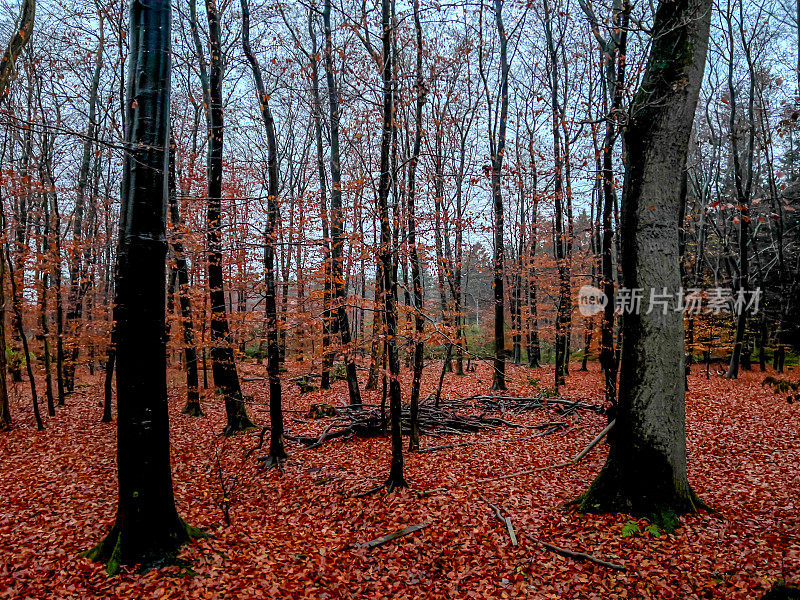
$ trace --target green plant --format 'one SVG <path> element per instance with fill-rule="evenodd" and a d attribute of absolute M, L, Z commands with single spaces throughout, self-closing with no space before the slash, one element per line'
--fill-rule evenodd
<path fill-rule="evenodd" d="M 7 367 L 10 371 L 21 370 L 25 365 L 25 359 L 23 354 L 14 350 L 14 349 L 7 347 L 5 352 Z"/>
<path fill-rule="evenodd" d="M 655 538 L 659 538 L 662 534 L 668 531 L 657 524 L 644 520 L 643 530 L 638 520 L 631 520 L 623 525 L 621 532 L 621 538 L 629 537 L 638 533 L 645 533 Z"/>
<path fill-rule="evenodd" d="M 638 522 L 634 520 L 630 520 L 622 527 L 621 537 L 629 537 L 641 531 Z"/>

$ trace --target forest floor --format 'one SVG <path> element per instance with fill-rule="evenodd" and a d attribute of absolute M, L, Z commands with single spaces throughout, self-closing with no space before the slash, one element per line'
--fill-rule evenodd
<path fill-rule="evenodd" d="M 207 419 L 181 416 L 185 392 L 180 371 L 171 372 L 170 407 L 174 484 L 179 513 L 192 525 L 207 528 L 216 537 L 194 541 L 181 555 L 188 565 L 141 573 L 126 569 L 110 579 L 102 567 L 78 555 L 102 539 L 113 520 L 116 506 L 115 424 L 101 424 L 102 375 L 84 375 L 78 389 L 42 432 L 36 432 L 25 386 L 12 388 L 15 429 L 0 435 L 0 599 L 162 598 L 467 598 L 630 599 L 758 598 L 779 579 L 800 580 L 800 407 L 760 385 L 765 374 L 753 370 L 734 382 L 712 374 L 709 380 L 698 370 L 691 377 L 687 403 L 689 478 L 699 496 L 715 510 L 684 517 L 675 534 L 654 536 L 640 522 L 640 532 L 622 536 L 633 528 L 628 515 L 584 516 L 563 504 L 583 493 L 604 463 L 608 445 L 600 444 L 575 466 L 471 486 L 462 486 L 421 498 L 416 492 L 551 465 L 573 458 L 607 424 L 604 416 L 582 411 L 565 431 L 535 438 L 531 429 L 506 427 L 467 436 L 423 437 L 422 447 L 465 441 L 475 445 L 405 456 L 405 474 L 412 488 L 358 499 L 352 496 L 383 481 L 389 471 L 389 439 L 333 440 L 311 450 L 289 441 L 285 474 L 261 470 L 257 451 L 244 461 L 245 452 L 257 445 L 259 429 L 229 438 L 219 437 L 225 419 L 219 402 L 204 401 Z M 293 434 L 321 431 L 327 422 L 306 420 L 302 413 L 312 403 L 346 404 L 346 382 L 337 381 L 332 391 L 300 394 L 296 384 L 284 383 L 284 409 L 287 429 Z M 563 397 L 600 403 L 603 386 L 596 362 L 583 374 L 574 363 Z M 481 365 L 466 377 L 446 376 L 444 397 L 489 393 L 491 378 L 488 366 Z M 552 385 L 553 367 L 532 370 L 509 367 L 509 395 L 531 395 L 528 375 Z M 627 566 L 626 573 L 566 558 L 544 549 L 535 538 Z M 244 387 L 255 399 L 248 409 L 260 425 L 268 420 L 264 381 L 250 381 Z M 420 522 L 429 527 L 368 551 L 354 545 Z M 551 408 L 503 418 L 530 426 L 561 419 Z M 515 547 L 489 504 L 509 515 L 520 540 Z M 422 397 L 434 391 L 440 363 L 428 364 Z M 241 367 L 243 376 L 263 376 L 263 368 L 253 364 Z M 232 524 L 224 525 L 222 506 L 227 497 Z M 363 401 L 379 404 L 379 393 L 367 392 Z"/>

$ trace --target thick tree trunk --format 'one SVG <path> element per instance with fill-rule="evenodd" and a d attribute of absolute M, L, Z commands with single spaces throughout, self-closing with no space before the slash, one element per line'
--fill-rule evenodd
<path fill-rule="evenodd" d="M 623 282 L 626 288 L 665 291 L 675 297 L 681 288 L 678 249 L 681 177 L 686 165 L 687 149 L 704 69 L 709 33 L 711 0 L 661 0 L 655 17 L 652 46 L 643 81 L 632 105 L 626 143 L 628 158 L 624 189 L 621 251 Z M 615 430 L 607 462 L 581 501 L 581 510 L 593 512 L 626 512 L 650 516 L 667 529 L 675 526 L 674 513 L 694 511 L 699 503 L 687 479 L 684 391 L 684 347 L 683 316 L 672 304 L 668 310 L 634 311 L 624 315 L 620 391 Z"/>
<path fill-rule="evenodd" d="M 177 514 L 173 493 L 170 463 L 167 398 L 165 328 L 165 292 L 167 160 L 170 82 L 170 3 L 166 0 L 153 0 L 146 5 L 137 1 L 130 5 L 131 58 L 129 63 L 126 146 L 130 151 L 125 155 L 119 244 L 118 297 L 118 452 L 119 501 L 116 521 L 109 535 L 85 555 L 95 560 L 105 562 L 110 573 L 116 572 L 121 564 L 157 564 L 175 555 L 179 547 L 197 532 L 185 524 Z"/>

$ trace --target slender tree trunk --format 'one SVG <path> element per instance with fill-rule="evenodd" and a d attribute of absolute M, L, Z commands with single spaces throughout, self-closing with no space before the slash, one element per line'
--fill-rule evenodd
<path fill-rule="evenodd" d="M 180 215 L 177 196 L 177 181 L 175 147 L 175 141 L 171 138 L 169 156 L 169 219 L 173 233 L 172 249 L 175 260 L 176 285 L 179 305 L 184 349 L 184 358 L 187 386 L 187 401 L 182 412 L 190 416 L 204 416 L 200 402 L 197 352 L 189 291 L 189 283 L 188 268 L 183 245 L 183 239 L 184 233 Z"/>
<path fill-rule="evenodd" d="M 394 114 L 394 108 L 392 38 L 393 32 L 390 16 L 391 0 L 382 0 L 382 47 L 383 115 L 380 163 L 380 175 L 378 197 L 378 210 L 380 221 L 380 256 L 382 265 L 383 285 L 382 291 L 388 367 L 392 452 L 390 473 L 385 485 L 390 491 L 399 487 L 408 487 L 403 472 L 403 449 L 402 442 L 400 370 L 397 342 L 397 311 L 396 304 L 397 292 L 396 279 L 392 262 L 392 235 L 388 201 L 390 190 L 390 155 Z"/>
<path fill-rule="evenodd" d="M 50 285 L 49 274 L 49 267 L 46 263 L 40 266 L 41 271 L 40 306 L 40 323 L 43 347 L 42 351 L 45 371 L 45 390 L 48 412 L 48 416 L 55 416 L 55 404 L 53 392 L 52 377 L 50 335 L 48 312 L 48 293 Z M 48 199 L 46 194 L 41 194 L 41 217 L 42 221 L 41 254 L 43 262 L 47 260 L 50 250 L 50 218 L 48 206 Z"/>
<path fill-rule="evenodd" d="M 268 101 L 268 97 L 264 84 L 260 65 L 250 46 L 250 17 L 248 0 L 241 0 L 242 16 L 242 36 L 244 52 L 250 65 L 254 79 L 262 118 L 266 131 L 268 147 L 268 193 L 267 222 L 265 233 L 264 261 L 265 265 L 265 306 L 267 321 L 267 367 L 270 397 L 270 453 L 266 460 L 268 464 L 280 467 L 280 461 L 286 457 L 284 446 L 284 429 L 281 399 L 281 383 L 279 378 L 280 360 L 275 274 L 275 247 L 278 219 L 278 168 L 277 143 L 273 117 Z"/>
<path fill-rule="evenodd" d="M 341 171 L 339 144 L 339 101 L 334 74 L 331 17 L 331 0 L 325 0 L 323 15 L 325 35 L 325 58 L 326 78 L 330 109 L 330 131 L 331 153 L 330 164 L 332 189 L 330 211 L 331 257 L 331 272 L 333 293 L 336 300 L 334 310 L 336 314 L 336 326 L 342 342 L 346 369 L 350 404 L 356 406 L 361 405 L 361 399 L 357 376 L 354 348 L 351 347 L 351 335 L 346 306 L 346 295 L 343 271 L 343 234 L 344 218 L 342 210 Z"/>
<path fill-rule="evenodd" d="M 413 376 L 410 403 L 410 431 L 409 452 L 419 451 L 419 430 L 418 417 L 420 388 L 423 369 L 424 333 L 424 308 L 421 270 L 416 237 L 416 171 L 421 148 L 423 107 L 426 101 L 423 74 L 423 59 L 422 32 L 419 14 L 419 0 L 414 0 L 413 8 L 416 39 L 416 88 L 418 96 L 416 104 L 414 142 L 409 168 L 408 181 L 408 244 L 410 249 L 414 302 L 414 341 Z"/>
<path fill-rule="evenodd" d="M 224 430 L 227 435 L 255 427 L 247 414 L 234 357 L 225 301 L 221 231 L 221 207 L 223 164 L 223 142 L 222 59 L 220 17 L 216 0 L 206 0 L 206 8 L 209 31 L 210 58 L 207 91 L 208 103 L 208 197 L 207 218 L 208 274 L 211 315 L 210 329 L 212 346 L 210 351 L 214 384 L 218 393 L 223 396 L 226 410 L 227 424 Z"/>
<path fill-rule="evenodd" d="M 506 131 L 509 99 L 508 94 L 509 63 L 507 53 L 507 38 L 502 17 L 503 0 L 495 0 L 494 11 L 500 46 L 500 111 L 498 133 L 491 157 L 494 230 L 494 346 L 495 352 L 492 390 L 506 390 L 505 371 L 506 356 L 504 322 L 504 211 L 502 195 L 502 170 L 506 141 Z"/>

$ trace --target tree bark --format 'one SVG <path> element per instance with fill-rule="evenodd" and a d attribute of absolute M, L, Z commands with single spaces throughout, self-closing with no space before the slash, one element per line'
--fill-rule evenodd
<path fill-rule="evenodd" d="M 266 130 L 268 149 L 268 190 L 267 223 L 265 231 L 264 261 L 265 265 L 265 307 L 267 322 L 267 368 L 270 398 L 270 453 L 267 460 L 278 467 L 280 461 L 286 457 L 284 446 L 284 429 L 281 399 L 281 383 L 279 378 L 280 360 L 275 274 L 275 247 L 278 216 L 278 168 L 277 143 L 273 117 L 270 107 L 260 65 L 250 45 L 250 16 L 248 0 L 241 0 L 242 16 L 242 38 L 244 51 L 253 75 L 262 119 Z"/>
<path fill-rule="evenodd" d="M 118 254 L 120 261 L 117 277 L 118 299 L 118 344 L 117 389 L 119 414 L 117 455 L 119 486 L 117 517 L 109 535 L 85 556 L 106 563 L 109 573 L 115 573 L 121 564 L 153 565 L 174 556 L 180 546 L 198 532 L 185 524 L 177 514 L 173 492 L 170 462 L 167 399 L 165 327 L 166 224 L 170 78 L 170 1 L 153 0 L 149 3 L 133 2 L 130 9 L 130 54 L 127 101 L 126 153 L 124 159 L 121 218 Z"/>
<path fill-rule="evenodd" d="M 224 432 L 229 434 L 255 427 L 247 414 L 234 357 L 225 301 L 221 233 L 221 207 L 223 164 L 223 143 L 222 56 L 219 12 L 215 0 L 206 0 L 206 9 L 209 28 L 209 52 L 210 56 L 207 88 L 208 148 L 207 164 L 208 180 L 207 235 L 209 296 L 211 308 L 210 330 L 212 345 L 210 351 L 215 388 L 224 398 L 227 420 Z"/>
<path fill-rule="evenodd" d="M 628 289 L 665 290 L 674 298 L 681 287 L 678 244 L 681 178 L 686 165 L 687 149 L 704 70 L 710 24 L 711 0 L 661 0 L 655 16 L 652 46 L 642 83 L 632 103 L 626 137 L 627 158 L 621 228 L 621 254 L 623 282 Z M 695 511 L 699 503 L 689 484 L 687 474 L 684 393 L 684 349 L 683 316 L 672 304 L 664 315 L 662 310 L 631 312 L 624 315 L 620 389 L 616 425 L 607 462 L 580 502 L 583 512 L 624 512 L 645 515 L 672 529 L 676 524 L 674 513 Z"/>

